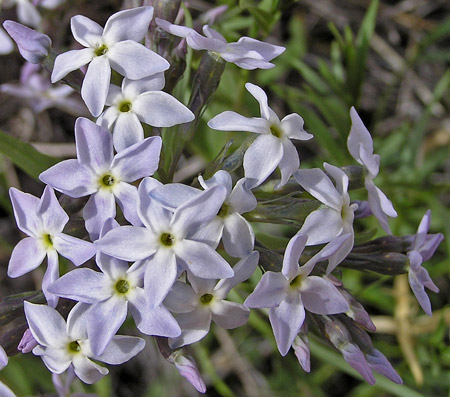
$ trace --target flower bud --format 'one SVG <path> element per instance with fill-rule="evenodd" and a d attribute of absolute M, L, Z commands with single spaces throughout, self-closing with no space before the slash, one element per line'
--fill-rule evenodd
<path fill-rule="evenodd" d="M 0 370 L 4 368 L 7 365 L 8 361 L 8 357 L 6 353 L 2 347 L 0 345 Z"/>
<path fill-rule="evenodd" d="M 169 362 L 173 363 L 179 372 L 181 376 L 185 377 L 196 389 L 200 393 L 206 393 L 206 386 L 202 378 L 192 357 L 182 353 L 181 351 L 175 351 L 168 359 Z"/>
<path fill-rule="evenodd" d="M 374 332 L 377 330 L 369 315 L 362 305 L 356 300 L 354 296 L 349 293 L 346 289 L 342 288 L 337 288 L 341 294 L 345 299 L 349 305 L 350 310 L 345 313 L 357 323 L 369 331 Z"/>
<path fill-rule="evenodd" d="M 16 43 L 20 53 L 28 62 L 35 64 L 42 63 L 47 57 L 50 51 L 51 45 L 51 39 L 46 35 L 36 31 L 16 22 L 8 20 L 4 22 L 3 26 Z"/>
<path fill-rule="evenodd" d="M 305 372 L 310 372 L 310 355 L 309 340 L 307 336 L 307 332 L 306 323 L 304 323 L 300 332 L 295 339 L 292 345 L 296 356 L 301 366 Z"/>
<path fill-rule="evenodd" d="M 38 344 L 38 343 L 33 336 L 29 328 L 27 328 L 23 335 L 21 340 L 18 345 L 17 349 L 23 353 L 28 353 L 32 351 Z"/>

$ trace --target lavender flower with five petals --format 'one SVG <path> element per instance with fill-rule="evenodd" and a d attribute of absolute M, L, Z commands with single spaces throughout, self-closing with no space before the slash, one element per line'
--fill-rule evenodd
<path fill-rule="evenodd" d="M 70 219 L 60 205 L 51 187 L 46 186 L 41 199 L 13 188 L 10 189 L 10 196 L 17 224 L 20 230 L 29 236 L 22 240 L 15 246 L 10 259 L 8 269 L 8 276 L 14 278 L 21 276 L 37 268 L 47 255 L 48 261 L 48 266 L 42 281 L 42 289 L 49 305 L 56 306 L 57 298 L 52 294 L 48 292 L 47 287 L 59 277 L 59 270 L 58 253 L 67 258 L 77 266 L 82 264 L 95 255 L 96 250 L 92 243 L 62 233 L 64 227 Z"/>
<path fill-rule="evenodd" d="M 226 189 L 220 186 L 215 186 L 189 199 L 172 212 L 164 208 L 155 200 L 150 197 L 149 192 L 161 184 L 150 178 L 144 178 L 139 187 L 139 196 L 138 215 L 144 226 L 121 226 L 110 231 L 103 237 L 95 242 L 100 251 L 116 258 L 129 261 L 145 261 L 144 287 L 147 297 L 147 303 L 153 308 L 158 306 L 164 299 L 181 272 L 187 270 L 196 276 L 209 279 L 216 279 L 233 277 L 233 271 L 229 265 L 215 250 L 205 243 L 195 240 L 192 236 L 199 228 L 210 221 L 218 212 L 226 196 Z"/>
<path fill-rule="evenodd" d="M 248 118 L 231 111 L 226 111 L 209 120 L 208 126 L 213 129 L 224 131 L 247 131 L 260 134 L 245 153 L 243 164 L 247 186 L 252 189 L 264 182 L 278 166 L 281 172 L 281 181 L 274 187 L 277 189 L 285 185 L 294 172 L 299 168 L 300 162 L 296 148 L 290 139 L 309 140 L 314 136 L 303 130 L 303 119 L 297 114 L 291 114 L 280 120 L 273 110 L 268 105 L 267 95 L 261 88 L 251 83 L 246 83 L 245 87 L 259 103 L 262 118 Z"/>
<path fill-rule="evenodd" d="M 256 251 L 239 261 L 234 267 L 234 276 L 220 281 L 203 279 L 188 273 L 189 285 L 180 281 L 175 283 L 164 302 L 172 313 L 179 313 L 175 316 L 181 328 L 181 335 L 168 339 L 170 348 L 176 348 L 199 341 L 208 334 L 212 320 L 221 327 L 227 329 L 234 329 L 246 323 L 249 315 L 249 310 L 241 304 L 225 300 L 229 292 L 233 287 L 249 278 L 256 268 L 259 258 L 259 253 Z"/>
<path fill-rule="evenodd" d="M 110 364 L 122 364 L 138 354 L 145 347 L 145 341 L 141 338 L 129 336 L 115 336 L 102 354 L 97 355 L 92 352 L 87 333 L 87 320 L 86 315 L 89 305 L 78 303 L 70 312 L 67 319 L 67 323 L 57 311 L 49 306 L 33 304 L 25 301 L 24 306 L 26 318 L 30 329 L 34 337 L 40 344 L 33 349 L 33 354 L 40 356 L 49 370 L 53 373 L 60 374 L 66 370 L 72 365 L 77 376 L 84 382 L 90 384 L 95 383 L 108 373 L 108 369 L 95 363 L 90 358 Z"/>
<path fill-rule="evenodd" d="M 78 118 L 75 124 L 75 135 L 78 160 L 66 160 L 59 163 L 40 174 L 40 179 L 69 196 L 74 198 L 92 195 L 88 201 L 83 211 L 86 227 L 93 240 L 97 239 L 106 219 L 115 217 L 116 213 L 115 199 L 117 199 L 125 217 L 132 224 L 141 224 L 137 214 L 137 207 L 138 195 L 136 187 L 128 183 L 153 174 L 158 166 L 161 147 L 161 137 L 148 138 L 131 146 L 114 156 L 112 139 L 111 135 L 107 130 L 84 118 Z"/>
<path fill-rule="evenodd" d="M 139 7 L 114 13 L 107 21 L 104 29 L 95 22 L 86 17 L 80 15 L 74 16 L 71 20 L 71 29 L 75 39 L 86 48 L 81 50 L 71 50 L 56 57 L 51 79 L 54 84 L 69 73 L 89 63 L 89 66 L 82 85 L 81 95 L 92 115 L 97 116 L 102 112 L 107 96 L 110 83 L 111 67 L 119 73 L 130 79 L 138 80 L 168 69 L 170 64 L 162 57 L 139 43 L 144 38 L 153 15 L 153 7 Z"/>
<path fill-rule="evenodd" d="M 425 287 L 438 294 L 439 289 L 431 279 L 426 269 L 422 267 L 422 263 L 430 259 L 441 242 L 444 238 L 443 234 L 427 234 L 430 226 L 431 218 L 431 212 L 429 209 L 423 217 L 418 227 L 416 235 L 413 236 L 413 240 L 411 246 L 411 250 L 407 253 L 409 261 L 408 277 L 410 286 L 420 305 L 428 316 L 432 315 L 430 299 L 425 291 Z"/>
<path fill-rule="evenodd" d="M 393 207 L 391 202 L 381 190 L 373 183 L 373 179 L 379 174 L 380 156 L 373 153 L 373 142 L 370 134 L 357 113 L 354 107 L 352 107 L 350 113 L 352 125 L 348 139 L 347 146 L 350 153 L 355 160 L 364 167 L 365 173 L 365 186 L 368 193 L 368 199 L 371 211 L 376 217 L 385 231 L 391 235 L 391 232 L 388 223 L 387 217 L 396 217 L 397 214 Z"/>
<path fill-rule="evenodd" d="M 174 125 L 189 122 L 194 119 L 194 114 L 184 105 L 172 96 L 162 91 L 165 81 L 163 73 L 158 73 L 145 79 L 137 80 L 123 79 L 121 88 L 110 84 L 106 105 L 111 106 L 98 117 L 97 123 L 112 131 L 115 150 L 120 151 L 144 139 L 144 132 L 141 122 L 157 127 L 170 127 Z"/>
<path fill-rule="evenodd" d="M 244 69 L 252 70 L 257 68 L 264 69 L 273 68 L 275 65 L 269 62 L 274 58 L 278 56 L 285 51 L 284 47 L 278 46 L 247 37 L 242 37 L 235 43 L 227 43 L 226 39 L 219 33 L 211 28 L 207 25 L 203 25 L 203 32 L 206 36 L 203 36 L 191 28 L 172 24 L 162 19 L 156 18 L 155 20 L 158 26 L 164 30 L 176 36 L 185 38 L 188 45 L 195 50 L 208 50 L 219 54 L 226 62 L 231 62 Z"/>
<path fill-rule="evenodd" d="M 251 308 L 270 308 L 269 317 L 275 337 L 279 351 L 283 356 L 287 354 L 302 326 L 305 318 L 305 309 L 315 314 L 333 314 L 345 312 L 350 308 L 335 286 L 327 279 L 317 276 L 309 276 L 317 262 L 327 259 L 333 254 L 342 242 L 336 239 L 319 252 L 304 265 L 300 267 L 298 262 L 305 246 L 307 239 L 305 235 L 297 234 L 290 240 L 285 252 L 281 274 L 269 271 L 264 274 L 252 294 L 248 296 L 244 304 Z"/>

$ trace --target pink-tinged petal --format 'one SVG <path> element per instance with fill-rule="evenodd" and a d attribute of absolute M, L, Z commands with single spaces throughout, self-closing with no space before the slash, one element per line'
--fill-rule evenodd
<path fill-rule="evenodd" d="M 199 308 L 191 312 L 187 313 L 178 314 L 176 318 L 181 328 L 181 335 L 177 337 L 169 339 L 169 346 L 173 349 L 186 345 L 194 343 L 205 337 L 209 332 L 212 315 L 209 309 L 205 308 Z"/>
<path fill-rule="evenodd" d="M 142 141 L 129 147 L 116 155 L 111 165 L 111 169 L 123 182 L 132 182 L 143 177 L 150 176 L 157 170 L 158 166 L 162 143 L 161 137 L 149 137 Z"/>
<path fill-rule="evenodd" d="M 250 254 L 253 250 L 255 237 L 254 234 L 253 229 L 249 223 L 238 213 L 234 213 L 225 218 L 224 222 L 223 235 L 222 237 L 225 250 L 230 256 L 241 258 Z"/>
<path fill-rule="evenodd" d="M 207 244 L 195 241 L 185 239 L 181 242 L 175 245 L 175 250 L 176 254 L 184 263 L 188 270 L 198 277 L 201 277 L 207 279 L 219 279 L 232 277 L 235 274 L 229 264 L 213 249 Z"/>
<path fill-rule="evenodd" d="M 96 240 L 99 237 L 101 229 L 108 218 L 115 218 L 116 214 L 116 209 L 115 198 L 112 192 L 108 191 L 99 191 L 90 197 L 83 210 L 83 217 L 85 221 L 85 226 L 90 235 L 92 241 Z"/>
<path fill-rule="evenodd" d="M 148 306 L 152 309 L 159 306 L 165 298 L 176 280 L 177 276 L 177 266 L 175 254 L 170 249 L 161 249 L 147 262 L 144 278 L 144 288 L 146 293 Z"/>
<path fill-rule="evenodd" d="M 99 116 L 102 112 L 105 105 L 106 100 L 110 83 L 111 69 L 109 59 L 104 55 L 93 58 L 89 66 L 84 79 L 81 91 L 81 95 L 91 114 L 95 117 Z"/>
<path fill-rule="evenodd" d="M 176 313 L 185 313 L 190 312 L 195 309 L 198 303 L 198 297 L 191 286 L 185 283 L 180 281 L 176 281 L 163 303 L 171 312 Z"/>
<path fill-rule="evenodd" d="M 226 50 L 226 45 L 223 41 L 212 38 L 205 37 L 193 30 L 187 35 L 186 40 L 187 44 L 192 48 L 196 50 L 206 50 L 220 53 Z"/>
<path fill-rule="evenodd" d="M 361 119 L 353 106 L 350 111 L 350 115 L 352 123 L 352 125 L 348 139 L 347 144 L 348 149 L 350 153 L 354 159 L 361 163 L 361 160 L 359 156 L 360 152 L 360 145 L 362 145 L 367 153 L 372 154 L 373 152 L 373 143 L 372 138 L 369 132 L 363 123 Z"/>
<path fill-rule="evenodd" d="M 126 40 L 115 44 L 107 53 L 112 68 L 129 79 L 138 80 L 163 71 L 167 70 L 170 65 L 164 58 L 140 44 L 134 41 Z"/>
<path fill-rule="evenodd" d="M 141 121 L 152 126 L 159 127 L 170 127 L 174 125 L 190 122 L 195 118 L 194 114 L 184 105 L 172 96 L 162 91 L 150 91 L 139 95 L 133 103 L 133 110 L 138 116 Z"/>
<path fill-rule="evenodd" d="M 343 230 L 343 224 L 340 212 L 330 208 L 326 208 L 313 211 L 308 215 L 298 234 L 308 235 L 307 245 L 314 245 L 326 243 L 330 241 L 341 234 Z"/>
<path fill-rule="evenodd" d="M 181 37 L 187 37 L 190 33 L 194 31 L 194 29 L 187 27 L 173 24 L 163 19 L 157 18 L 155 18 L 155 21 L 158 26 L 162 29 L 176 36 Z"/>
<path fill-rule="evenodd" d="M 141 123 L 138 117 L 135 112 L 130 112 L 124 113 L 120 112 L 115 120 L 115 122 L 112 130 L 113 132 L 113 139 L 114 147 L 117 152 L 121 152 L 131 146 L 144 140 L 144 131 Z"/>
<path fill-rule="evenodd" d="M 337 211 L 341 212 L 342 204 L 342 199 L 341 195 L 335 187 L 328 176 L 320 169 L 316 168 L 312 169 L 299 169 L 294 175 L 296 180 L 304 189 L 321 202 Z"/>
<path fill-rule="evenodd" d="M 22 192 L 13 187 L 9 189 L 9 194 L 11 201 L 17 225 L 20 230 L 26 234 L 32 236 L 36 236 L 40 232 L 41 222 L 37 217 L 37 212 L 40 202 L 38 198 L 30 194 Z"/>
<path fill-rule="evenodd" d="M 260 136 L 253 142 L 244 155 L 243 165 L 248 187 L 252 189 L 258 186 L 267 179 L 281 162 L 283 155 L 283 146 L 281 141 L 277 138 L 269 134 L 265 134 Z"/>
<path fill-rule="evenodd" d="M 219 281 L 214 289 L 214 295 L 222 299 L 226 297 L 231 289 L 235 286 L 248 279 L 252 276 L 255 270 L 259 260 L 259 251 L 254 251 L 249 255 L 242 259 L 233 267 L 234 275 L 233 277 L 227 279 L 223 279 Z"/>
<path fill-rule="evenodd" d="M 285 136 L 291 139 L 304 140 L 308 140 L 313 138 L 313 135 L 305 131 L 303 127 L 304 125 L 304 121 L 300 115 L 293 113 L 295 114 L 290 114 L 284 117 L 281 121 L 280 126 Z"/>
<path fill-rule="evenodd" d="M 89 309 L 87 326 L 87 330 L 91 348 L 95 356 L 100 355 L 105 349 L 112 338 L 117 332 L 125 320 L 127 315 L 128 307 L 128 303 L 126 299 L 114 295 L 108 299 L 95 304 Z"/>
<path fill-rule="evenodd" d="M 83 355 L 75 355 L 72 362 L 76 376 L 85 383 L 90 384 L 96 383 L 98 381 L 104 376 L 109 373 L 108 369 L 97 364 L 92 361 Z"/>
<path fill-rule="evenodd" d="M 245 86 L 247 90 L 259 103 L 261 116 L 272 123 L 278 123 L 279 121 L 278 116 L 274 112 L 268 105 L 268 99 L 266 93 L 258 86 L 254 84 L 250 83 L 246 83 Z"/>
<path fill-rule="evenodd" d="M 47 262 L 48 264 L 42 280 L 42 289 L 45 297 L 49 306 L 55 308 L 57 305 L 59 298 L 55 295 L 48 291 L 49 285 L 56 281 L 59 277 L 59 262 L 58 253 L 54 250 L 49 250 L 47 253 Z"/>
<path fill-rule="evenodd" d="M 218 325 L 223 328 L 228 329 L 233 329 L 241 326 L 245 324 L 248 320 L 250 310 L 241 304 L 222 300 L 222 301 L 216 303 L 211 306 L 212 316 L 212 320 Z"/>
<path fill-rule="evenodd" d="M 349 179 L 347 175 L 343 170 L 330 164 L 326 163 L 324 163 L 324 167 L 327 173 L 332 177 L 335 182 L 336 186 L 336 190 L 338 191 L 341 196 L 341 197 L 347 193 L 348 189 L 348 183 Z"/>
<path fill-rule="evenodd" d="M 149 25 L 153 17 L 153 7 L 146 6 L 148 7 L 138 7 L 120 11 L 112 15 L 107 21 L 104 29 L 103 36 L 106 42 L 111 45 L 120 41 L 129 40 L 140 42 L 148 31 Z"/>
<path fill-rule="evenodd" d="M 69 73 L 89 63 L 94 57 L 93 49 L 88 48 L 80 50 L 73 50 L 60 54 L 56 57 L 54 66 L 51 77 L 51 82 L 55 83 L 60 80 L 64 77 Z"/>
<path fill-rule="evenodd" d="M 135 226 L 140 226 L 142 223 L 138 215 L 137 210 L 137 204 L 139 199 L 138 192 L 136 187 L 127 183 L 121 182 L 115 188 L 114 194 L 119 205 L 126 220 Z"/>
<path fill-rule="evenodd" d="M 151 198 L 154 199 L 164 207 L 173 211 L 178 207 L 195 196 L 201 192 L 201 190 L 181 183 L 171 183 L 166 185 L 161 186 L 154 189 L 149 192 Z"/>
<path fill-rule="evenodd" d="M 90 304 L 106 300 L 111 296 L 112 292 L 110 279 L 102 273 L 86 268 L 72 270 L 58 279 L 48 287 L 48 291 L 60 297 L 74 300 Z"/>
<path fill-rule="evenodd" d="M 226 111 L 219 114 L 207 122 L 208 126 L 213 129 L 223 131 L 245 131 L 257 133 L 261 134 L 265 134 L 269 132 L 270 126 L 266 119 L 253 117 L 249 118 L 232 111 Z"/>
<path fill-rule="evenodd" d="M 164 72 L 160 72 L 153 75 L 137 80 L 133 80 L 125 78 L 122 83 L 122 88 L 124 96 L 128 98 L 135 98 L 139 95 L 145 92 L 150 91 L 160 91 L 164 88 L 165 82 Z"/>
<path fill-rule="evenodd" d="M 137 289 L 133 299 L 130 298 L 130 309 L 138 329 L 143 333 L 149 335 L 153 335 L 165 337 L 175 337 L 181 334 L 181 330 L 177 322 L 170 312 L 162 305 L 158 306 L 153 309 L 148 309 L 144 289 Z"/>
<path fill-rule="evenodd" d="M 281 172 L 281 180 L 275 187 L 275 189 L 279 189 L 287 183 L 289 179 L 298 169 L 300 165 L 300 161 L 298 152 L 293 143 L 289 140 L 285 140 L 282 142 L 283 148 L 283 155 L 280 162 L 278 166 Z"/>
<path fill-rule="evenodd" d="M 84 46 L 94 48 L 98 46 L 102 43 L 102 39 L 103 29 L 100 25 L 88 18 L 81 15 L 77 15 L 71 18 L 71 30 L 75 40 Z"/>
<path fill-rule="evenodd" d="M 90 242 L 77 238 L 71 236 L 66 234 L 61 233 L 53 236 L 53 243 L 54 247 L 59 254 L 68 259 L 76 266 L 79 266 L 84 263 L 95 255 L 97 251 L 94 245 Z"/>
<path fill-rule="evenodd" d="M 224 187 L 216 185 L 196 195 L 177 208 L 174 213 L 171 223 L 174 229 L 186 235 L 195 231 L 201 226 L 212 220 L 218 213 L 226 197 L 226 190 Z"/>
<path fill-rule="evenodd" d="M 62 208 L 57 199 L 53 189 L 47 185 L 44 190 L 40 202 L 37 212 L 37 216 L 41 219 L 43 228 L 47 232 L 51 234 L 61 232 L 69 220 L 68 216 Z"/>
<path fill-rule="evenodd" d="M 302 300 L 305 308 L 309 311 L 318 314 L 333 314 L 345 312 L 349 310 L 348 304 L 333 284 L 329 281 L 321 277 L 315 276 L 310 276 L 302 282 L 301 291 Z"/>
<path fill-rule="evenodd" d="M 19 242 L 14 248 L 10 258 L 7 275 L 12 278 L 19 277 L 37 268 L 42 262 L 46 256 L 46 252 L 41 243 L 33 237 L 27 237 Z"/>
<path fill-rule="evenodd" d="M 229 202 L 232 206 L 235 211 L 240 214 L 245 213 L 251 211 L 257 207 L 257 201 L 254 195 L 251 191 L 246 185 L 245 177 L 237 181 L 237 182 L 228 199 Z"/>
<path fill-rule="evenodd" d="M 54 309 L 46 305 L 39 305 L 24 301 L 24 307 L 25 315 L 31 332 L 38 343 L 43 346 L 60 348 L 64 347 L 67 342 L 66 323 L 62 316 Z"/>
<path fill-rule="evenodd" d="M 65 160 L 51 167 L 39 175 L 41 181 L 53 187 L 54 189 L 74 198 L 78 198 L 92 194 L 96 192 L 98 188 L 95 182 L 92 170 L 87 166 L 80 164 L 78 160 L 72 159 Z"/>
<path fill-rule="evenodd" d="M 305 311 L 299 295 L 293 294 L 280 302 L 279 306 L 271 308 L 269 311 L 269 318 L 274 334 L 280 354 L 284 356 L 287 354 L 303 323 L 305 318 Z"/>
<path fill-rule="evenodd" d="M 370 207 L 372 212 L 378 220 L 383 229 L 386 233 L 391 234 L 391 231 L 388 222 L 388 217 L 396 217 L 397 213 L 393 207 L 391 202 L 381 190 L 370 181 L 366 181 L 365 186 L 368 193 L 368 199 Z"/>
<path fill-rule="evenodd" d="M 250 308 L 269 308 L 277 306 L 287 295 L 286 291 L 289 284 L 289 282 L 283 274 L 269 271 L 264 274 L 252 293 L 248 296 L 244 303 L 244 305 Z"/>
<path fill-rule="evenodd" d="M 289 242 L 286 248 L 283 260 L 282 274 L 288 279 L 291 280 L 295 278 L 298 274 L 299 270 L 299 260 L 302 253 L 305 247 L 308 237 L 307 235 L 303 235 L 299 233 L 294 236 Z"/>
<path fill-rule="evenodd" d="M 41 357 L 44 363 L 51 372 L 56 374 L 60 374 L 67 370 L 70 365 L 72 361 L 71 357 L 68 353 L 65 348 L 58 348 L 37 346 L 33 350 L 33 354 Z"/>
<path fill-rule="evenodd" d="M 202 30 L 204 34 L 207 38 L 211 38 L 217 40 L 218 40 L 226 44 L 227 42 L 223 35 L 209 27 L 208 25 L 204 25 L 202 28 Z"/>
<path fill-rule="evenodd" d="M 118 335 L 113 337 L 111 341 L 105 350 L 101 355 L 94 357 L 97 360 L 104 362 L 108 364 L 116 365 L 121 364 L 128 361 L 135 356 L 144 349 L 145 345 L 145 341 L 141 338 L 138 337 Z"/>
<path fill-rule="evenodd" d="M 154 234 L 149 230 L 143 227 L 127 226 L 121 226 L 110 231 L 104 236 L 94 243 L 100 251 L 108 255 L 127 261 L 136 261 L 148 258 L 156 252 L 156 246 L 154 242 Z"/>

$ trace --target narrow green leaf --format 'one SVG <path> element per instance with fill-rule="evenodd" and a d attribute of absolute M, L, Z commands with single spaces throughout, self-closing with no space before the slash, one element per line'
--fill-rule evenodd
<path fill-rule="evenodd" d="M 31 145 L 0 130 L 0 152 L 10 159 L 14 164 L 36 180 L 38 180 L 39 174 L 60 161 L 60 159 L 43 154 L 36 150 Z"/>

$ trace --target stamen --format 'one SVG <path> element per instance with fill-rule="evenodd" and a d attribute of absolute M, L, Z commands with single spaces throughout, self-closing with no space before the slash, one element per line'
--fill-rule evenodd
<path fill-rule="evenodd" d="M 200 297 L 200 302 L 205 305 L 210 303 L 212 301 L 213 297 L 213 295 L 211 294 L 205 294 Z"/>
<path fill-rule="evenodd" d="M 169 247 L 175 244 L 175 238 L 172 234 L 168 233 L 163 233 L 160 238 L 161 243 L 164 245 Z"/>

